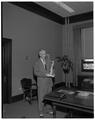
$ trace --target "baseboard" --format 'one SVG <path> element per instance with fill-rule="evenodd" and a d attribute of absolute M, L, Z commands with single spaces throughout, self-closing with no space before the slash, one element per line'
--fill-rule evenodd
<path fill-rule="evenodd" d="M 19 101 L 23 99 L 23 94 L 18 94 L 20 95 L 12 96 L 11 99 L 11 103 Z"/>

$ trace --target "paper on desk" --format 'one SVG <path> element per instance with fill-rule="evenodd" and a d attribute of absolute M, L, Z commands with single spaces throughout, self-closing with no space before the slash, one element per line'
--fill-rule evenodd
<path fill-rule="evenodd" d="M 63 91 L 65 90 L 61 89 L 56 92 L 65 92 Z"/>
<path fill-rule="evenodd" d="M 74 94 L 76 92 L 73 91 L 60 89 L 60 90 L 57 91 L 57 92 L 70 94 Z"/>
<path fill-rule="evenodd" d="M 84 91 L 78 90 L 77 92 L 81 93 L 85 93 L 92 94 L 93 96 L 93 92 L 88 91 Z"/>
<path fill-rule="evenodd" d="M 74 94 L 76 92 L 72 91 L 69 91 L 68 95 L 69 94 Z"/>
<path fill-rule="evenodd" d="M 90 95 L 90 93 L 85 91 L 80 91 L 78 94 L 78 96 L 82 96 L 86 97 Z"/>

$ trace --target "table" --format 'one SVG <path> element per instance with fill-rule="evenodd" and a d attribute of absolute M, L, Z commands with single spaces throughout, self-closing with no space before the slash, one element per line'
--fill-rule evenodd
<path fill-rule="evenodd" d="M 71 112 L 72 114 L 72 111 L 82 112 L 83 114 L 83 112 L 88 114 L 92 115 L 92 118 L 94 114 L 93 110 L 94 112 L 93 108 L 94 110 L 93 105 L 94 105 L 93 100 L 94 99 L 93 94 L 92 92 L 82 91 L 74 89 L 70 90 L 72 89 L 65 89 L 61 87 L 62 88 L 58 88 L 57 90 L 50 93 L 44 97 L 44 104 L 51 104 L 53 108 L 53 116 L 55 119 L 56 115 L 56 106 L 62 107 L 64 109 L 68 109 L 70 113 Z M 83 95 L 81 94 L 79 93 L 83 93 Z M 89 93 L 89 95 L 86 94 Z M 72 118 L 72 115 L 71 116 Z"/>

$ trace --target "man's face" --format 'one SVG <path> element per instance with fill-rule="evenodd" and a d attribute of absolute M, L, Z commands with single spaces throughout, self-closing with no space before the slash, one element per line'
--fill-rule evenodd
<path fill-rule="evenodd" d="M 46 55 L 47 54 L 41 54 L 41 58 L 45 59 Z"/>
<path fill-rule="evenodd" d="M 46 51 L 42 50 L 41 52 L 40 50 L 40 57 L 43 59 L 45 59 L 46 55 Z"/>

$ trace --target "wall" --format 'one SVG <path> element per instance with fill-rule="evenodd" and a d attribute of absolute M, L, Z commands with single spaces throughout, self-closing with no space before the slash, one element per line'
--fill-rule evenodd
<path fill-rule="evenodd" d="M 33 66 L 37 57 L 38 50 L 41 48 L 45 48 L 51 55 L 52 57 L 61 56 L 62 54 L 62 26 L 50 20 L 40 16 L 36 14 L 23 9 L 13 5 L 9 3 L 4 3 L 3 6 L 3 37 L 12 39 L 12 96 L 18 95 L 18 94 L 22 93 L 21 87 L 20 84 L 20 80 L 25 77 L 32 78 L 33 78 L 32 74 Z M 56 82 L 58 82 L 62 80 L 62 75 L 61 70 L 59 67 L 59 65 L 56 65 Z"/>
<path fill-rule="evenodd" d="M 75 61 L 76 62 L 74 58 L 74 53 L 75 49 L 74 51 L 75 44 L 74 37 L 74 28 L 77 26 L 83 25 L 87 23 L 94 22 L 92 20 L 88 20 L 88 21 L 79 22 L 71 24 L 70 24 L 66 27 L 64 24 L 63 29 L 63 44 L 62 42 L 63 46 L 63 50 L 62 48 L 63 53 L 61 54 L 66 55 L 68 55 L 73 62 L 74 66 L 75 65 Z M 79 67 L 80 68 L 77 68 L 76 72 L 77 70 L 77 74 L 79 74 L 86 75 L 86 74 L 90 75 L 93 73 L 89 72 L 81 72 L 81 65 L 78 61 Z M 75 70 L 74 71 L 73 75 L 70 71 L 70 74 L 69 74 L 67 79 L 70 79 L 72 83 L 73 81 L 75 81 L 73 80 L 77 78 L 74 78 Z M 81 51 L 81 49 L 79 47 L 79 45 L 76 49 L 77 52 L 79 50 L 80 53 Z M 65 76 L 63 72 L 63 81 L 65 81 Z M 66 32 L 69 31 L 68 33 Z M 77 35 L 76 37 L 78 37 Z M 80 39 L 79 37 L 78 39 Z M 77 43 L 78 45 L 78 42 Z"/>

